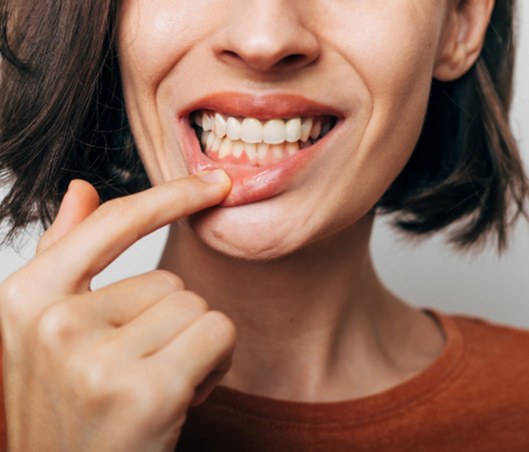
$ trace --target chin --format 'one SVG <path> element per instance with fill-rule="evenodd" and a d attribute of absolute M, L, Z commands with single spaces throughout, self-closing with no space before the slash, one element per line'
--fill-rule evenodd
<path fill-rule="evenodd" d="M 193 232 L 202 243 L 220 253 L 233 258 L 251 261 L 269 261 L 281 258 L 293 253 L 305 247 L 309 243 L 311 235 L 309 227 L 298 228 L 293 225 L 306 224 L 289 216 L 287 221 L 284 216 L 276 214 L 275 219 L 271 211 L 263 211 L 262 207 L 258 209 L 251 205 L 232 208 L 215 208 L 190 218 L 188 223 Z"/>

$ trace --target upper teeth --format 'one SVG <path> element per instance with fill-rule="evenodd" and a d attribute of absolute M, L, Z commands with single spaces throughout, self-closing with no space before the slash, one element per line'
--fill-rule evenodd
<path fill-rule="evenodd" d="M 206 132 L 211 131 L 215 133 L 216 137 L 221 138 L 227 137 L 231 140 L 240 140 L 246 143 L 256 144 L 263 143 L 270 144 L 295 143 L 299 141 L 306 142 L 312 137 L 313 141 L 329 131 L 330 127 L 329 121 L 325 121 L 320 117 L 315 118 L 309 117 L 298 117 L 286 119 L 272 119 L 264 122 L 255 118 L 248 117 L 244 118 L 239 118 L 211 112 L 196 113 L 192 120 Z"/>

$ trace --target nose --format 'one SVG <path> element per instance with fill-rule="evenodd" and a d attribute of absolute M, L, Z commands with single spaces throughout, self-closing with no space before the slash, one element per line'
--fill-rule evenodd
<path fill-rule="evenodd" d="M 229 17 L 224 26 L 220 29 L 214 44 L 214 51 L 217 57 L 224 63 L 248 69 L 257 72 L 264 72 L 301 69 L 317 60 L 320 54 L 320 45 L 317 37 L 304 22 L 304 18 L 308 18 L 309 14 L 304 7 L 305 0 L 240 0 L 231 2 Z"/>

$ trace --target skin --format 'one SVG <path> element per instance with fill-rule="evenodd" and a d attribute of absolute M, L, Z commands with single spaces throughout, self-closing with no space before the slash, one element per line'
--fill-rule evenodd
<path fill-rule="evenodd" d="M 399 301 L 379 282 L 369 255 L 372 208 L 410 156 L 423 120 L 431 78 L 450 80 L 461 76 L 478 57 L 493 0 L 418 0 L 372 1 L 242 0 L 174 2 L 123 0 L 120 7 L 118 38 L 127 109 L 134 136 L 154 189 L 99 205 L 96 191 L 84 181 L 74 181 L 63 201 L 58 217 L 41 239 L 35 258 L 0 286 L 0 302 L 9 447 L 11 451 L 62 450 L 173 450 L 189 406 L 204 399 L 225 373 L 223 384 L 243 391 L 278 398 L 318 402 L 366 396 L 400 384 L 430 365 L 442 351 L 443 335 L 431 318 Z M 219 89 L 259 93 L 298 93 L 333 106 L 344 113 L 344 124 L 331 143 L 274 198 L 239 207 L 206 209 L 219 203 L 230 193 L 229 179 L 222 173 L 207 176 L 209 183 L 196 176 L 186 177 L 181 136 L 173 118 L 186 103 Z M 168 223 L 172 229 L 158 270 L 124 280 L 92 292 L 89 281 L 139 238 Z M 233 354 L 236 329 L 239 343 Z"/>

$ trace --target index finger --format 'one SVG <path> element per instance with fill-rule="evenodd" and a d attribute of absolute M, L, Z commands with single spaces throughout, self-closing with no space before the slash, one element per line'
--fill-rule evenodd
<path fill-rule="evenodd" d="M 74 292 L 88 280 L 94 277 L 136 241 L 154 231 L 183 217 L 220 203 L 228 194 L 232 183 L 224 171 L 217 170 L 206 174 L 186 177 L 165 183 L 136 194 L 114 199 L 103 204 L 86 219 L 39 256 L 32 264 L 40 267 L 37 274 L 42 274 L 45 278 L 47 288 L 61 292 Z"/>

